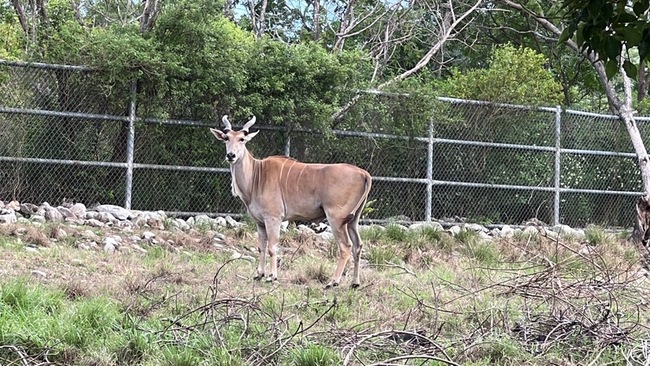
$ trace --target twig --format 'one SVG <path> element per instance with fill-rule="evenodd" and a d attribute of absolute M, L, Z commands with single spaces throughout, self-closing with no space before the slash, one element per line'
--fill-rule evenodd
<path fill-rule="evenodd" d="M 29 366 L 29 361 L 28 363 L 27 358 L 23 352 L 17 347 L 13 345 L 2 345 L 1 347 L 0 345 L 0 349 L 9 349 L 13 351 L 18 355 L 24 366 Z"/>

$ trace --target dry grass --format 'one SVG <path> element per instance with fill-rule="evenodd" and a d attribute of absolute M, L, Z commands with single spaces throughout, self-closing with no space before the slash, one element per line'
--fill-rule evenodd
<path fill-rule="evenodd" d="M 227 238 L 221 250 L 214 245 L 215 232 L 156 233 L 161 245 L 142 245 L 148 253 L 124 250 L 109 254 L 99 251 L 84 251 L 62 242 L 34 252 L 26 251 L 21 244 L 5 245 L 0 251 L 0 278 L 8 279 L 32 275 L 33 270 L 45 271 L 46 277 L 33 277 L 45 286 L 63 290 L 67 298 L 74 299 L 103 295 L 118 300 L 127 312 L 141 319 L 172 319 L 186 328 L 186 334 L 212 334 L 217 341 L 228 324 L 254 338 L 257 331 L 267 334 L 256 343 L 256 352 L 244 340 L 233 346 L 248 356 L 248 364 L 284 364 L 274 356 L 307 341 L 315 341 L 337 350 L 343 364 L 369 364 L 407 354 L 414 356 L 433 355 L 447 364 L 543 364 L 549 359 L 564 364 L 577 364 L 576 358 L 593 360 L 623 352 L 637 352 L 637 342 L 650 336 L 642 320 L 650 316 L 650 295 L 642 256 L 625 242 L 610 236 L 599 241 L 558 240 L 542 235 L 481 242 L 468 234 L 459 241 L 445 234 L 406 236 L 395 230 L 388 239 L 377 233 L 365 241 L 360 289 L 350 291 L 348 278 L 344 278 L 339 288 L 323 290 L 335 266 L 331 253 L 338 249 L 330 242 L 293 230 L 282 237 L 283 257 L 278 284 L 252 281 L 256 264 L 244 259 L 232 259 L 232 249 L 248 255 L 257 242 L 250 228 L 225 231 Z M 41 238 L 29 228 L 18 236 L 18 226 L 0 225 L 0 236 Z M 67 227 L 48 227 L 43 235 L 47 237 Z"/>

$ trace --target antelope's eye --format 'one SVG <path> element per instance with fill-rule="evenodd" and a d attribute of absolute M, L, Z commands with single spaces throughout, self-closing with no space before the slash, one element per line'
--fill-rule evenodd
<path fill-rule="evenodd" d="M 224 141 L 229 141 L 229 137 L 225 136 L 227 137 L 224 137 Z"/>
<path fill-rule="evenodd" d="M 240 138 L 240 141 L 243 142 L 246 140 L 244 138 Z"/>

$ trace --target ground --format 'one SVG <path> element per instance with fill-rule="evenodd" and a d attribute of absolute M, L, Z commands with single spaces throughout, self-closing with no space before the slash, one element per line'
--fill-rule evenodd
<path fill-rule="evenodd" d="M 622 238 L 597 227 L 587 228 L 585 240 L 568 237 L 551 239 L 542 235 L 522 235 L 485 241 L 469 230 L 454 235 L 428 228 L 408 232 L 395 225 L 363 231 L 364 246 L 360 289 L 351 289 L 348 277 L 336 289 L 324 290 L 334 267 L 337 245 L 291 228 L 282 238 L 283 251 L 278 283 L 252 281 L 256 266 L 256 236 L 251 225 L 216 232 L 208 230 L 185 232 L 151 231 L 155 236 L 146 240 L 142 230 L 99 229 L 48 223 L 40 228 L 29 225 L 2 225 L 0 233 L 0 364 L 157 365 L 330 365 L 407 364 L 411 365 L 630 364 L 647 362 L 649 305 L 648 282 L 642 252 Z M 125 238 L 114 252 L 103 250 L 103 238 L 115 236 Z M 86 246 L 89 229 L 96 234 L 97 249 Z"/>

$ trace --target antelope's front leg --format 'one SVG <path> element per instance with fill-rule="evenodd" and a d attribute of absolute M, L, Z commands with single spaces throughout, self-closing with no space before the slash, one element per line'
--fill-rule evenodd
<path fill-rule="evenodd" d="M 265 280 L 269 282 L 277 280 L 278 276 L 277 271 L 278 257 L 277 259 L 280 230 L 280 220 L 270 220 L 265 222 L 265 225 L 267 229 L 266 233 L 268 238 L 267 245 L 267 251 L 269 255 L 270 267 L 270 273 Z"/>
<path fill-rule="evenodd" d="M 254 280 L 260 280 L 264 278 L 266 262 L 266 256 L 268 239 L 266 228 L 263 224 L 257 224 L 258 238 L 258 246 L 259 258 L 256 277 L 255 275 Z"/>

